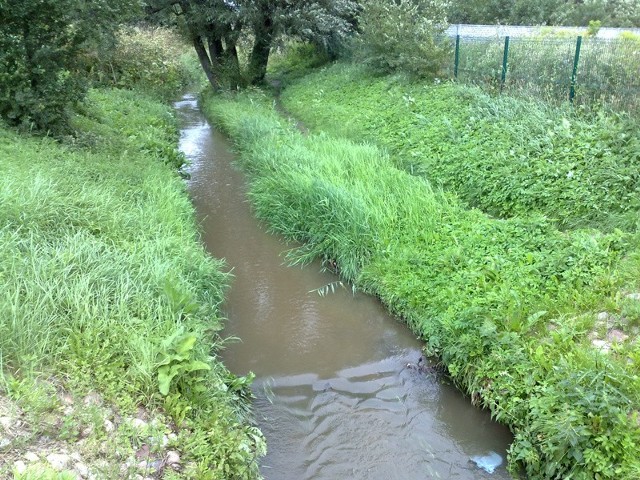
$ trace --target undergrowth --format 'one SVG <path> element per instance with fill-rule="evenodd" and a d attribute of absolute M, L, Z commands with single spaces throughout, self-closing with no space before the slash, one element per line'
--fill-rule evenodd
<path fill-rule="evenodd" d="M 218 309 L 228 279 L 221 262 L 208 256 L 199 242 L 193 211 L 177 169 L 183 158 L 176 152 L 176 125 L 170 109 L 134 92 L 103 90 L 90 92 L 89 101 L 72 122 L 79 133 L 66 146 L 49 139 L 35 139 L 0 129 L 0 312 L 0 393 L 15 399 L 23 410 L 32 411 L 38 396 L 36 386 L 45 381 L 56 387 L 82 395 L 96 390 L 123 415 L 141 408 L 166 412 L 182 430 L 181 447 L 186 462 L 195 462 L 198 479 L 255 478 L 257 474 L 256 457 L 265 450 L 262 435 L 247 420 L 248 379 L 234 377 L 215 357 L 222 343 L 216 332 L 223 328 Z"/>
<path fill-rule="evenodd" d="M 540 101 L 519 99 L 507 96 L 494 98 L 477 88 L 448 83 L 427 85 L 411 83 L 398 77 L 373 77 L 362 67 L 339 64 L 310 74 L 284 91 L 282 98 L 285 108 L 311 127 L 355 140 L 367 140 L 389 150 L 397 166 L 427 179 L 434 185 L 454 192 L 468 204 L 496 217 L 507 218 L 538 213 L 545 215 L 563 229 L 591 227 L 609 231 L 619 228 L 628 231 L 636 231 L 640 206 L 640 139 L 638 119 L 600 114 L 583 115 L 567 107 L 549 106 Z"/>
<path fill-rule="evenodd" d="M 150 28 L 132 27 L 124 27 L 117 33 L 115 46 L 105 56 L 92 58 L 88 56 L 85 59 L 90 79 L 95 85 L 142 91 L 149 95 L 165 100 L 172 100 L 179 91 L 192 84 L 206 81 L 196 55 L 190 45 L 184 41 L 176 31 L 161 27 Z"/>
<path fill-rule="evenodd" d="M 563 232 L 542 215 L 497 220 L 476 209 L 469 209 L 455 196 L 432 186 L 425 179 L 395 167 L 391 158 L 376 145 L 356 143 L 339 135 L 324 134 L 304 136 L 275 113 L 272 100 L 259 92 L 230 96 L 206 96 L 205 111 L 233 138 L 250 181 L 250 196 L 256 212 L 274 231 L 304 244 L 290 253 L 291 263 L 305 263 L 318 256 L 335 260 L 341 274 L 359 288 L 376 295 L 425 340 L 427 353 L 439 357 L 457 385 L 470 396 L 473 403 L 489 408 L 494 418 L 510 426 L 515 437 L 508 456 L 513 473 L 522 468 L 530 478 L 596 479 L 632 479 L 640 476 L 640 463 L 635 452 L 640 438 L 638 411 L 640 403 L 640 358 L 637 341 L 618 346 L 607 356 L 592 348 L 588 334 L 594 326 L 594 312 L 613 306 L 623 281 L 617 269 L 620 260 L 633 249 L 628 236 L 619 231 L 608 233 L 584 229 Z M 326 127 L 336 111 L 335 129 L 358 124 L 370 102 L 380 102 L 380 97 L 354 97 L 330 108 L 322 104 L 336 84 L 322 84 L 316 75 L 316 95 L 307 108 L 317 113 L 304 117 Z M 358 81 L 350 92 L 360 88 L 383 89 L 382 80 Z M 289 106 L 298 98 L 296 91 L 289 94 Z M 455 112 L 468 107 L 458 104 L 449 107 Z M 340 113 L 353 111 L 352 122 Z M 385 132 L 394 127 L 388 116 Z"/>

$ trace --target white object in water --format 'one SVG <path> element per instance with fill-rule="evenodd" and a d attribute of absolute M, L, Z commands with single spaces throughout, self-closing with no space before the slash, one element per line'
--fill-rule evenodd
<path fill-rule="evenodd" d="M 471 461 L 475 463 L 479 468 L 491 474 L 494 473 L 495 469 L 501 465 L 504 459 L 497 453 L 491 450 L 487 455 L 477 456 L 471 457 Z"/>

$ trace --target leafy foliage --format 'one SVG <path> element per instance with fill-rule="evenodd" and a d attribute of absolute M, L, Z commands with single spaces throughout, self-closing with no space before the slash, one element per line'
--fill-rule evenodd
<path fill-rule="evenodd" d="M 162 99 L 172 99 L 176 93 L 202 76 L 202 72 L 194 55 L 185 53 L 189 47 L 177 33 L 167 28 L 138 28 L 123 28 L 117 32 L 115 47 L 100 57 L 93 59 L 89 65 L 92 81 L 97 85 L 139 90 Z"/>
<path fill-rule="evenodd" d="M 83 86 L 72 74 L 82 39 L 73 26 L 74 19 L 70 1 L 39 0 L 32 2 L 15 1 L 2 3 L 2 20 L 0 27 L 0 115 L 13 125 L 45 130 L 49 128 L 61 128 L 65 122 L 65 109 L 69 103 L 82 99 Z"/>
<path fill-rule="evenodd" d="M 193 333 L 182 334 L 179 330 L 163 343 L 164 350 L 161 353 L 161 359 L 158 364 L 158 383 L 160 393 L 165 396 L 169 394 L 172 384 L 177 384 L 181 382 L 199 391 L 203 391 L 207 388 L 198 384 L 206 379 L 193 373 L 212 370 L 210 365 L 205 362 L 193 359 L 193 350 L 197 339 L 197 335 Z"/>
<path fill-rule="evenodd" d="M 384 73 L 399 71 L 403 71 L 417 77 L 434 77 L 439 71 L 450 48 L 447 42 L 439 38 L 447 27 L 446 12 L 446 2 L 439 0 L 369 0 L 363 3 L 363 11 L 358 22 L 361 29 L 360 42 L 365 58 L 374 68 Z"/>
<path fill-rule="evenodd" d="M 612 27 L 640 27 L 640 5 L 634 0 L 603 0 L 579 1 L 545 0 L 534 2 L 527 0 L 506 1 L 502 0 L 453 0 L 449 10 L 452 23 L 492 24 L 535 25 L 554 25 L 587 26 L 590 21 L 601 21 L 603 26 Z"/>
<path fill-rule="evenodd" d="M 2 18 L 0 25 L 0 116 L 12 124 L 29 129 L 62 131 L 67 125 L 67 107 L 82 99 L 86 88 L 85 82 L 78 72 L 81 68 L 81 53 L 90 50 L 99 53 L 109 41 L 111 32 L 117 27 L 117 21 L 135 10 L 137 3 L 131 0 L 85 2 L 78 0 L 37 0 L 26 2 L 19 0 L 5 0 L 0 5 L 0 14 Z"/>

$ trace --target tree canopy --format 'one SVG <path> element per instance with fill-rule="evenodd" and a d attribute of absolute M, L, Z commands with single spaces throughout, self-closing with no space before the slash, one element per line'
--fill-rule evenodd
<path fill-rule="evenodd" d="M 271 49 L 284 35 L 312 42 L 327 48 L 353 31 L 358 4 L 351 0 L 184 0 L 149 0 L 148 11 L 154 14 L 172 12 L 180 19 L 197 53 L 204 71 L 213 87 L 219 90 L 229 78 L 232 86 L 236 86 L 243 82 L 241 72 L 245 70 L 249 82 L 255 84 L 263 82 Z M 238 54 L 238 41 L 247 43 L 248 57 L 246 66 L 241 66 Z"/>
<path fill-rule="evenodd" d="M 587 26 L 590 21 L 600 21 L 603 26 L 614 27 L 640 27 L 640 2 L 635 0 L 489 0 L 453 0 L 449 11 L 450 21 L 454 23 L 488 24 L 545 25 Z"/>
<path fill-rule="evenodd" d="M 83 59 L 91 55 L 98 55 L 112 43 L 113 34 L 120 22 L 139 12 L 142 5 L 136 0 L 0 0 L 0 116 L 13 125 L 22 125 L 27 128 L 47 131 L 63 129 L 66 122 L 66 109 L 70 104 L 83 98 L 86 83 L 79 73 L 82 69 Z"/>

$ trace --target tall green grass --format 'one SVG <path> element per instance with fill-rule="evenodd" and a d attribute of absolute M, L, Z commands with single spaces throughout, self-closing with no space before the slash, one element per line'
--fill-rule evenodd
<path fill-rule="evenodd" d="M 325 134 L 304 136 L 276 115 L 271 100 L 257 92 L 233 97 L 205 97 L 205 111 L 234 139 L 250 181 L 250 196 L 256 212 L 276 232 L 305 244 L 290 255 L 293 262 L 305 262 L 316 256 L 336 261 L 342 275 L 362 289 L 379 296 L 389 308 L 404 319 L 425 340 L 427 352 L 439 357 L 458 386 L 470 395 L 472 402 L 490 409 L 493 416 L 511 427 L 516 437 L 510 451 L 510 464 L 515 472 L 521 467 L 533 478 L 637 478 L 640 467 L 635 451 L 640 434 L 637 424 L 640 392 L 638 345 L 628 345 L 607 357 L 592 349 L 587 335 L 594 323 L 593 311 L 611 303 L 620 283 L 612 271 L 629 247 L 621 233 L 603 234 L 593 230 L 559 231 L 544 216 L 498 220 L 474 209 L 468 209 L 452 195 L 432 187 L 427 181 L 397 168 L 380 148 Z"/>
<path fill-rule="evenodd" d="M 628 231 L 636 231 L 640 207 L 640 177 L 637 167 L 640 156 L 640 138 L 637 119 L 603 115 L 583 116 L 568 108 L 547 105 L 539 101 L 518 99 L 506 96 L 494 98 L 473 87 L 465 87 L 453 84 L 425 85 L 410 83 L 394 77 L 372 78 L 361 67 L 336 65 L 309 75 L 284 91 L 282 98 L 285 108 L 311 127 L 352 139 L 370 141 L 391 151 L 395 163 L 410 172 L 424 177 L 437 186 L 452 191 L 468 204 L 496 217 L 507 218 L 538 213 L 545 215 L 562 228 L 594 227 L 611 231 L 618 228 Z"/>
<path fill-rule="evenodd" d="M 199 241 L 193 209 L 186 194 L 184 182 L 175 171 L 182 158 L 176 151 L 176 123 L 168 108 L 131 91 L 92 91 L 84 112 L 73 121 L 80 132 L 75 144 L 65 146 L 47 139 L 33 139 L 0 129 L 0 307 L 0 392 L 17 381 L 52 377 L 58 386 L 79 393 L 96 390 L 125 414 L 141 405 L 150 410 L 166 410 L 188 433 L 183 438 L 185 459 L 196 461 L 201 479 L 248 478 L 257 476 L 256 457 L 265 447 L 258 431 L 249 425 L 246 415 L 247 380 L 234 377 L 214 356 L 222 344 L 216 333 L 223 327 L 218 308 L 228 281 L 223 264 L 207 255 Z M 162 365 L 175 375 L 166 394 L 161 394 Z"/>

